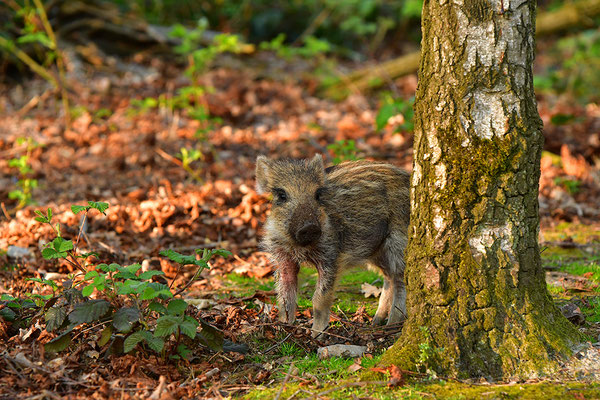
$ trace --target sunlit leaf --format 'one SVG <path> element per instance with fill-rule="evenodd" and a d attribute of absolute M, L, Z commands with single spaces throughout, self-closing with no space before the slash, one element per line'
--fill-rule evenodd
<path fill-rule="evenodd" d="M 398 113 L 398 110 L 396 105 L 392 103 L 384 104 L 379 111 L 376 116 L 376 130 L 379 131 L 383 129 L 387 124 L 389 119 Z"/>
<path fill-rule="evenodd" d="M 106 215 L 105 212 L 106 210 L 109 206 L 109 204 L 105 202 L 100 202 L 88 201 L 89 206 L 97 210 L 103 214 Z"/>
<path fill-rule="evenodd" d="M 72 205 L 71 208 L 72 212 L 75 214 L 77 214 L 82 211 L 86 211 L 90 208 L 89 207 L 76 205 Z"/>

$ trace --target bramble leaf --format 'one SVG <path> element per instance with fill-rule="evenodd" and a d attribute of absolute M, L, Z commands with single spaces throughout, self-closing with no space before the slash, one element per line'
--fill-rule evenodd
<path fill-rule="evenodd" d="M 159 254 L 166 257 L 172 261 L 182 265 L 186 265 L 191 264 L 203 267 L 207 267 L 205 262 L 201 260 L 197 260 L 194 255 L 184 255 L 177 252 L 171 249 L 166 250 L 159 251 Z"/>
<path fill-rule="evenodd" d="M 112 325 L 108 325 L 102 330 L 100 338 L 97 343 L 99 347 L 101 347 L 108 343 L 112 335 L 113 329 Z"/>
<path fill-rule="evenodd" d="M 66 258 L 68 254 L 67 252 L 73 249 L 73 242 L 69 240 L 66 240 L 61 237 L 57 237 L 52 241 L 50 245 L 42 250 L 42 256 L 46 259 Z"/>
<path fill-rule="evenodd" d="M 109 265 L 102 263 L 97 266 L 97 268 L 105 272 L 114 272 L 118 270 L 121 270 L 122 268 L 119 264 L 113 263 L 112 263 Z"/>
<path fill-rule="evenodd" d="M 164 275 L 164 272 L 162 271 L 149 270 L 142 273 L 138 276 L 139 279 L 144 280 L 148 280 L 152 278 L 154 276 L 160 275 Z"/>
<path fill-rule="evenodd" d="M 188 359 L 189 355 L 191 354 L 191 350 L 184 344 L 182 343 L 177 346 L 177 353 L 184 359 Z"/>
<path fill-rule="evenodd" d="M 165 343 L 163 339 L 152 336 L 149 332 L 145 331 L 144 337 L 149 347 L 156 352 L 159 353 L 163 350 L 164 344 Z"/>
<path fill-rule="evenodd" d="M 113 317 L 113 326 L 120 332 L 125 333 L 129 332 L 132 328 L 135 322 L 139 321 L 140 315 L 138 308 L 128 307 L 123 307 L 116 311 Z"/>
<path fill-rule="evenodd" d="M 138 294 L 142 292 L 147 288 L 149 284 L 148 282 L 144 282 L 133 280 L 126 280 L 122 284 L 117 291 L 117 294 L 121 295 L 132 294 Z"/>
<path fill-rule="evenodd" d="M 124 344 L 124 352 L 126 353 L 132 350 L 139 343 L 143 341 L 147 343 L 150 348 L 156 352 L 161 352 L 164 346 L 164 342 L 162 339 L 154 337 L 150 332 L 143 330 L 133 333 L 125 339 Z"/>
<path fill-rule="evenodd" d="M 166 314 L 167 312 L 167 308 L 162 304 L 155 301 L 152 301 L 148 306 L 148 308 L 149 310 L 157 312 L 161 314 Z"/>
<path fill-rule="evenodd" d="M 177 332 L 181 318 L 175 316 L 169 315 L 165 315 L 158 318 L 154 333 L 154 337 L 165 337 Z"/>
<path fill-rule="evenodd" d="M 45 352 L 51 353 L 63 351 L 65 349 L 66 349 L 71 342 L 71 330 L 65 332 L 54 339 L 48 342 L 44 346 Z"/>
<path fill-rule="evenodd" d="M 100 299 L 98 300 L 91 300 L 81 303 L 77 304 L 69 315 L 69 319 L 72 323 L 77 324 L 86 323 L 98 320 L 101 317 L 107 313 L 110 307 L 110 303 L 105 300 Z"/>
<path fill-rule="evenodd" d="M 51 332 L 58 328 L 62 325 L 66 318 L 66 311 L 61 307 L 50 307 L 46 312 L 44 316 L 46 323 L 46 331 Z"/>
<path fill-rule="evenodd" d="M 183 299 L 173 299 L 168 303 L 167 308 L 169 314 L 172 315 L 182 315 L 185 311 L 188 305 Z"/>
<path fill-rule="evenodd" d="M 123 351 L 126 353 L 130 352 L 133 348 L 135 348 L 138 343 L 145 340 L 144 337 L 143 332 L 146 332 L 144 331 L 137 331 L 127 337 L 124 342 Z"/>
<path fill-rule="evenodd" d="M 198 337 L 201 343 L 207 347 L 215 351 L 221 351 L 223 348 L 223 341 L 224 343 L 223 333 L 213 327 L 202 320 L 200 320 L 201 331 L 198 333 Z"/>
<path fill-rule="evenodd" d="M 90 208 L 89 207 L 76 205 L 72 205 L 71 208 L 72 212 L 75 214 L 77 214 L 82 211 L 86 211 Z"/>
<path fill-rule="evenodd" d="M 180 327 L 181 332 L 192 339 L 196 336 L 197 330 L 198 325 L 199 327 L 199 323 L 197 320 L 190 316 L 185 316 L 184 321 L 180 323 L 179 327 Z"/>
<path fill-rule="evenodd" d="M 81 292 L 84 297 L 89 297 L 93 292 L 95 288 L 95 286 L 92 282 L 92 284 L 85 286 L 82 290 L 82 292 Z"/>
<path fill-rule="evenodd" d="M 90 280 L 92 278 L 99 276 L 99 273 L 95 270 L 91 270 L 86 273 L 84 277 L 84 280 Z"/>
<path fill-rule="evenodd" d="M 163 299 L 172 298 L 173 296 L 167 285 L 162 284 L 155 282 L 144 282 L 147 286 L 147 287 L 142 294 L 141 297 L 142 300 L 146 300 L 153 299 L 157 297 Z"/>
<path fill-rule="evenodd" d="M 109 204 L 105 202 L 98 202 L 88 201 L 90 208 L 93 208 L 97 210 L 103 214 L 106 215 L 105 212 L 106 210 L 109 206 Z"/>

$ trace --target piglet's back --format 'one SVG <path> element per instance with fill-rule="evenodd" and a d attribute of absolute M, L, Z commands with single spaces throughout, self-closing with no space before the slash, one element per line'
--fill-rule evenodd
<path fill-rule="evenodd" d="M 377 162 L 361 161 L 353 161 L 340 164 L 326 170 L 324 200 L 328 214 L 339 233 L 341 250 L 364 254 L 372 253 L 389 233 L 391 229 L 406 232 L 408 224 L 410 211 L 409 202 L 409 186 L 410 176 L 408 172 L 389 164 Z"/>

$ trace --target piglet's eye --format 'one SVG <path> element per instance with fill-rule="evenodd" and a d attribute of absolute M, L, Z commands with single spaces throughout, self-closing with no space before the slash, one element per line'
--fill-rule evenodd
<path fill-rule="evenodd" d="M 315 193 L 315 199 L 318 203 L 319 202 L 322 200 L 325 189 L 323 188 L 318 188 Z"/>
<path fill-rule="evenodd" d="M 273 191 L 274 196 L 276 201 L 279 203 L 283 203 L 287 201 L 288 200 L 288 196 L 286 191 L 284 189 L 278 188 L 274 188 Z"/>

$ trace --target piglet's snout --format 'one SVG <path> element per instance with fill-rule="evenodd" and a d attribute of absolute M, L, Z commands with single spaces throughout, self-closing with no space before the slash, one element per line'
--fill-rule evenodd
<path fill-rule="evenodd" d="M 309 222 L 303 225 L 295 234 L 295 238 L 298 244 L 305 246 L 315 243 L 320 237 L 322 232 L 320 227 L 317 223 Z"/>
<path fill-rule="evenodd" d="M 316 243 L 321 236 L 322 232 L 321 226 L 317 217 L 318 210 L 311 203 L 302 203 L 297 207 L 295 208 L 291 216 L 288 228 L 290 237 L 300 246 L 307 246 Z"/>

